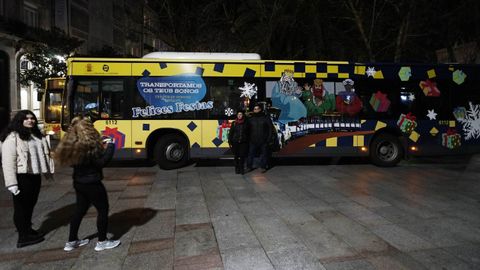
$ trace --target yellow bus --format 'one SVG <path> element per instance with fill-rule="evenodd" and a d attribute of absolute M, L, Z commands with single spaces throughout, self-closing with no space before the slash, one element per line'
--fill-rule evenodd
<path fill-rule="evenodd" d="M 41 106 L 41 117 L 44 121 L 44 130 L 46 135 L 50 135 L 50 138 L 56 140 L 60 139 L 61 135 L 61 111 L 62 97 L 65 85 L 65 78 L 59 78 L 50 78 L 45 80 L 45 88 L 42 99 Z"/>
<path fill-rule="evenodd" d="M 369 156 L 374 164 L 381 166 L 394 166 L 403 158 L 413 155 L 457 154 L 478 151 L 480 135 L 478 120 L 480 96 L 480 68 L 476 65 L 459 65 L 356 63 L 343 61 L 317 61 L 263 60 L 255 54 L 209 53 L 153 53 L 142 58 L 69 58 L 68 63 L 67 86 L 64 93 L 62 122 L 64 130 L 72 117 L 79 115 L 88 116 L 103 135 L 115 137 L 117 150 L 115 155 L 116 159 L 143 159 L 156 161 L 161 168 L 170 169 L 184 166 L 190 158 L 215 157 L 227 157 L 231 155 L 227 140 L 230 123 L 238 110 L 250 111 L 255 103 L 266 107 L 276 127 L 279 149 L 273 157 L 326 156 Z"/>

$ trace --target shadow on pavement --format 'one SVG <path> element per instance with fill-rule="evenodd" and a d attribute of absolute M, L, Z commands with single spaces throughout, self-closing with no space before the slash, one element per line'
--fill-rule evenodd
<path fill-rule="evenodd" d="M 47 218 L 42 223 L 39 229 L 39 231 L 40 231 L 46 234 L 58 228 L 69 224 L 70 222 L 71 216 L 74 212 L 75 210 L 76 204 L 71 204 L 69 205 L 68 205 L 53 211 L 47 214 Z"/>
<path fill-rule="evenodd" d="M 151 208 L 132 208 L 134 209 L 129 209 L 119 212 L 113 214 L 109 216 L 108 227 L 108 232 L 112 234 L 112 239 L 119 239 L 128 232 L 135 226 L 141 226 L 145 224 L 153 218 L 154 218 L 158 211 Z M 89 239 L 93 239 L 99 235 L 96 233 L 85 237 Z"/>

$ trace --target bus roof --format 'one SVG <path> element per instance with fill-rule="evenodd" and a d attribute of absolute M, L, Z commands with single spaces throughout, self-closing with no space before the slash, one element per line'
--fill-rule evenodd
<path fill-rule="evenodd" d="M 212 60 L 260 60 L 261 58 L 259 54 L 253 53 L 219 53 L 215 52 L 211 53 L 207 52 L 153 52 L 145 55 L 143 58 L 164 59 L 179 59 Z"/>

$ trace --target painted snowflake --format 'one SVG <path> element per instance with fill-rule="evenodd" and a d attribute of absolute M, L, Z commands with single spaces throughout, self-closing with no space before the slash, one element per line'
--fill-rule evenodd
<path fill-rule="evenodd" d="M 458 119 L 459 122 L 463 125 L 463 129 L 465 136 L 465 140 L 473 139 L 477 139 L 480 138 L 480 105 L 473 105 L 472 102 L 469 102 L 470 109 L 466 110 L 464 119 Z"/>
<path fill-rule="evenodd" d="M 241 97 L 246 97 L 250 99 L 255 95 L 257 94 L 257 90 L 258 90 L 257 86 L 253 83 L 251 84 L 247 82 L 244 82 L 244 86 L 239 88 L 242 92 L 240 96 Z"/>
<path fill-rule="evenodd" d="M 225 111 L 225 115 L 230 116 L 234 114 L 234 113 L 233 109 L 229 108 L 226 108 Z"/>

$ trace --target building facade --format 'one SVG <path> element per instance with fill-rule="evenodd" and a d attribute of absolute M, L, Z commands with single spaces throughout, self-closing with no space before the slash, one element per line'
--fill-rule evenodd
<path fill-rule="evenodd" d="M 40 116 L 40 104 L 37 100 L 38 89 L 32 84 L 27 86 L 20 86 L 18 82 L 21 69 L 28 68 L 29 64 L 27 60 L 22 57 L 24 51 L 21 46 L 21 41 L 29 37 L 24 34 L 29 29 L 39 29 L 50 31 L 57 28 L 63 31 L 69 36 L 83 41 L 82 45 L 76 49 L 75 54 L 99 56 L 108 53 L 112 55 L 140 57 L 149 52 L 160 49 L 168 50 L 168 46 L 155 37 L 159 27 L 155 19 L 156 13 L 145 3 L 148 1 L 128 0 L 108 0 L 100 1 L 78 0 L 0 0 L 0 129 L 3 129 L 12 115 L 17 111 L 23 109 L 30 109 Z"/>

